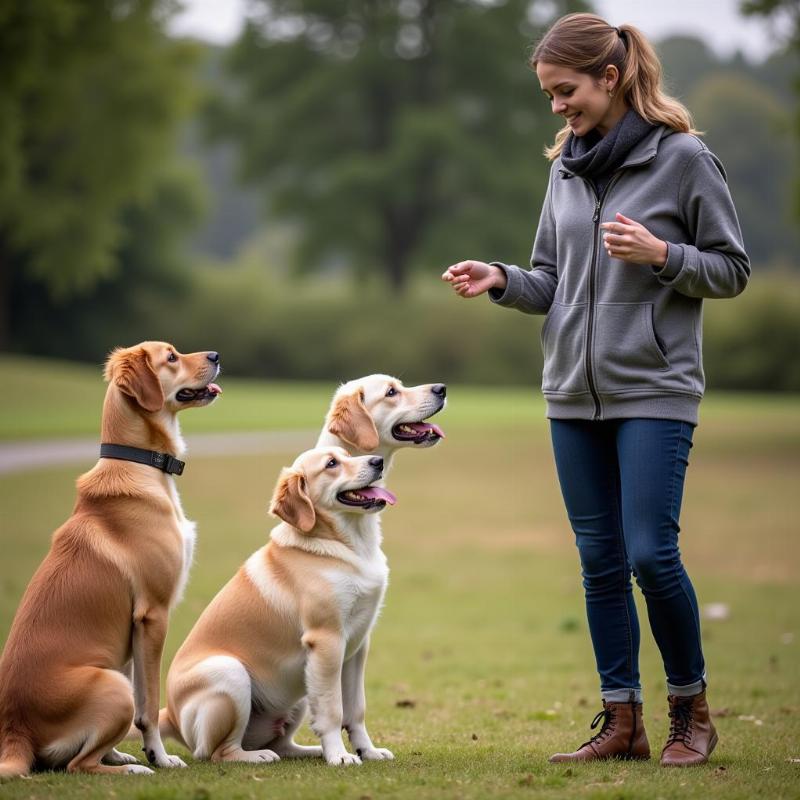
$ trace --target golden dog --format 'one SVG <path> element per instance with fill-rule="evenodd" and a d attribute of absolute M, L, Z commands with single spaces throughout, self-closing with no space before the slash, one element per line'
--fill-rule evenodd
<path fill-rule="evenodd" d="M 219 372 L 219 354 L 206 351 L 183 356 L 167 343 L 149 342 L 111 353 L 104 372 L 109 385 L 103 408 L 101 457 L 96 466 L 77 480 L 77 501 L 71 518 L 54 533 L 50 551 L 29 583 L 14 620 L 0 664 L 0 777 L 26 774 L 33 765 L 94 773 L 151 773 L 134 758 L 113 749 L 127 733 L 133 719 L 142 733 L 149 762 L 160 767 L 185 766 L 179 758 L 166 754 L 158 730 L 160 664 L 170 608 L 179 600 L 186 580 L 194 546 L 194 524 L 184 517 L 172 474 L 181 471 L 184 447 L 175 413 L 187 407 L 209 405 L 221 389 L 211 382 Z M 133 687 L 128 676 L 133 665 Z"/>

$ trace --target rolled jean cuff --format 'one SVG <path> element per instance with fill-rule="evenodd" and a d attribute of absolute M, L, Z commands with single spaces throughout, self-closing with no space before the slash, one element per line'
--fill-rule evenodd
<path fill-rule="evenodd" d="M 601 697 L 604 701 L 617 703 L 624 702 L 631 702 L 642 703 L 642 688 L 619 688 L 621 689 L 601 690 Z"/>
<path fill-rule="evenodd" d="M 682 686 L 679 686 L 671 684 L 667 680 L 667 690 L 670 695 L 678 697 L 688 697 L 696 695 L 704 691 L 707 686 L 705 673 L 702 678 L 694 683 Z"/>

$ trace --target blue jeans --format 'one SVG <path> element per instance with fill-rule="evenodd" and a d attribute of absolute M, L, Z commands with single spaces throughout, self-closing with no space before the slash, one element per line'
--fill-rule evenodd
<path fill-rule="evenodd" d="M 640 637 L 636 608 L 632 598 L 631 572 L 645 597 L 650 626 L 663 660 L 669 693 L 687 696 L 703 690 L 705 677 L 696 594 L 681 561 L 678 545 L 680 507 L 694 426 L 683 421 L 639 418 L 606 421 L 551 420 L 551 433 L 560 485 L 580 555 L 589 627 L 601 683 L 602 698 L 611 701 L 629 700 L 632 691 L 639 702 L 641 697 L 638 657 Z"/>

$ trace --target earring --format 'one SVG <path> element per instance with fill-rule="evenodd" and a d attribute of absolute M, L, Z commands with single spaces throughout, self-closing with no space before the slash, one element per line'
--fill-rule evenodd
<path fill-rule="evenodd" d="M 613 91 L 609 89 L 608 91 L 608 95 L 609 99 L 613 99 L 614 95 Z"/>

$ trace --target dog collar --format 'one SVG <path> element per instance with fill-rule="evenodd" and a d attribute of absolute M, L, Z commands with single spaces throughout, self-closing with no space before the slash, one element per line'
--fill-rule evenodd
<path fill-rule="evenodd" d="M 101 443 L 99 457 L 130 461 L 147 465 L 169 474 L 182 475 L 186 463 L 179 460 L 168 454 L 134 447 L 105 443 Z"/>

